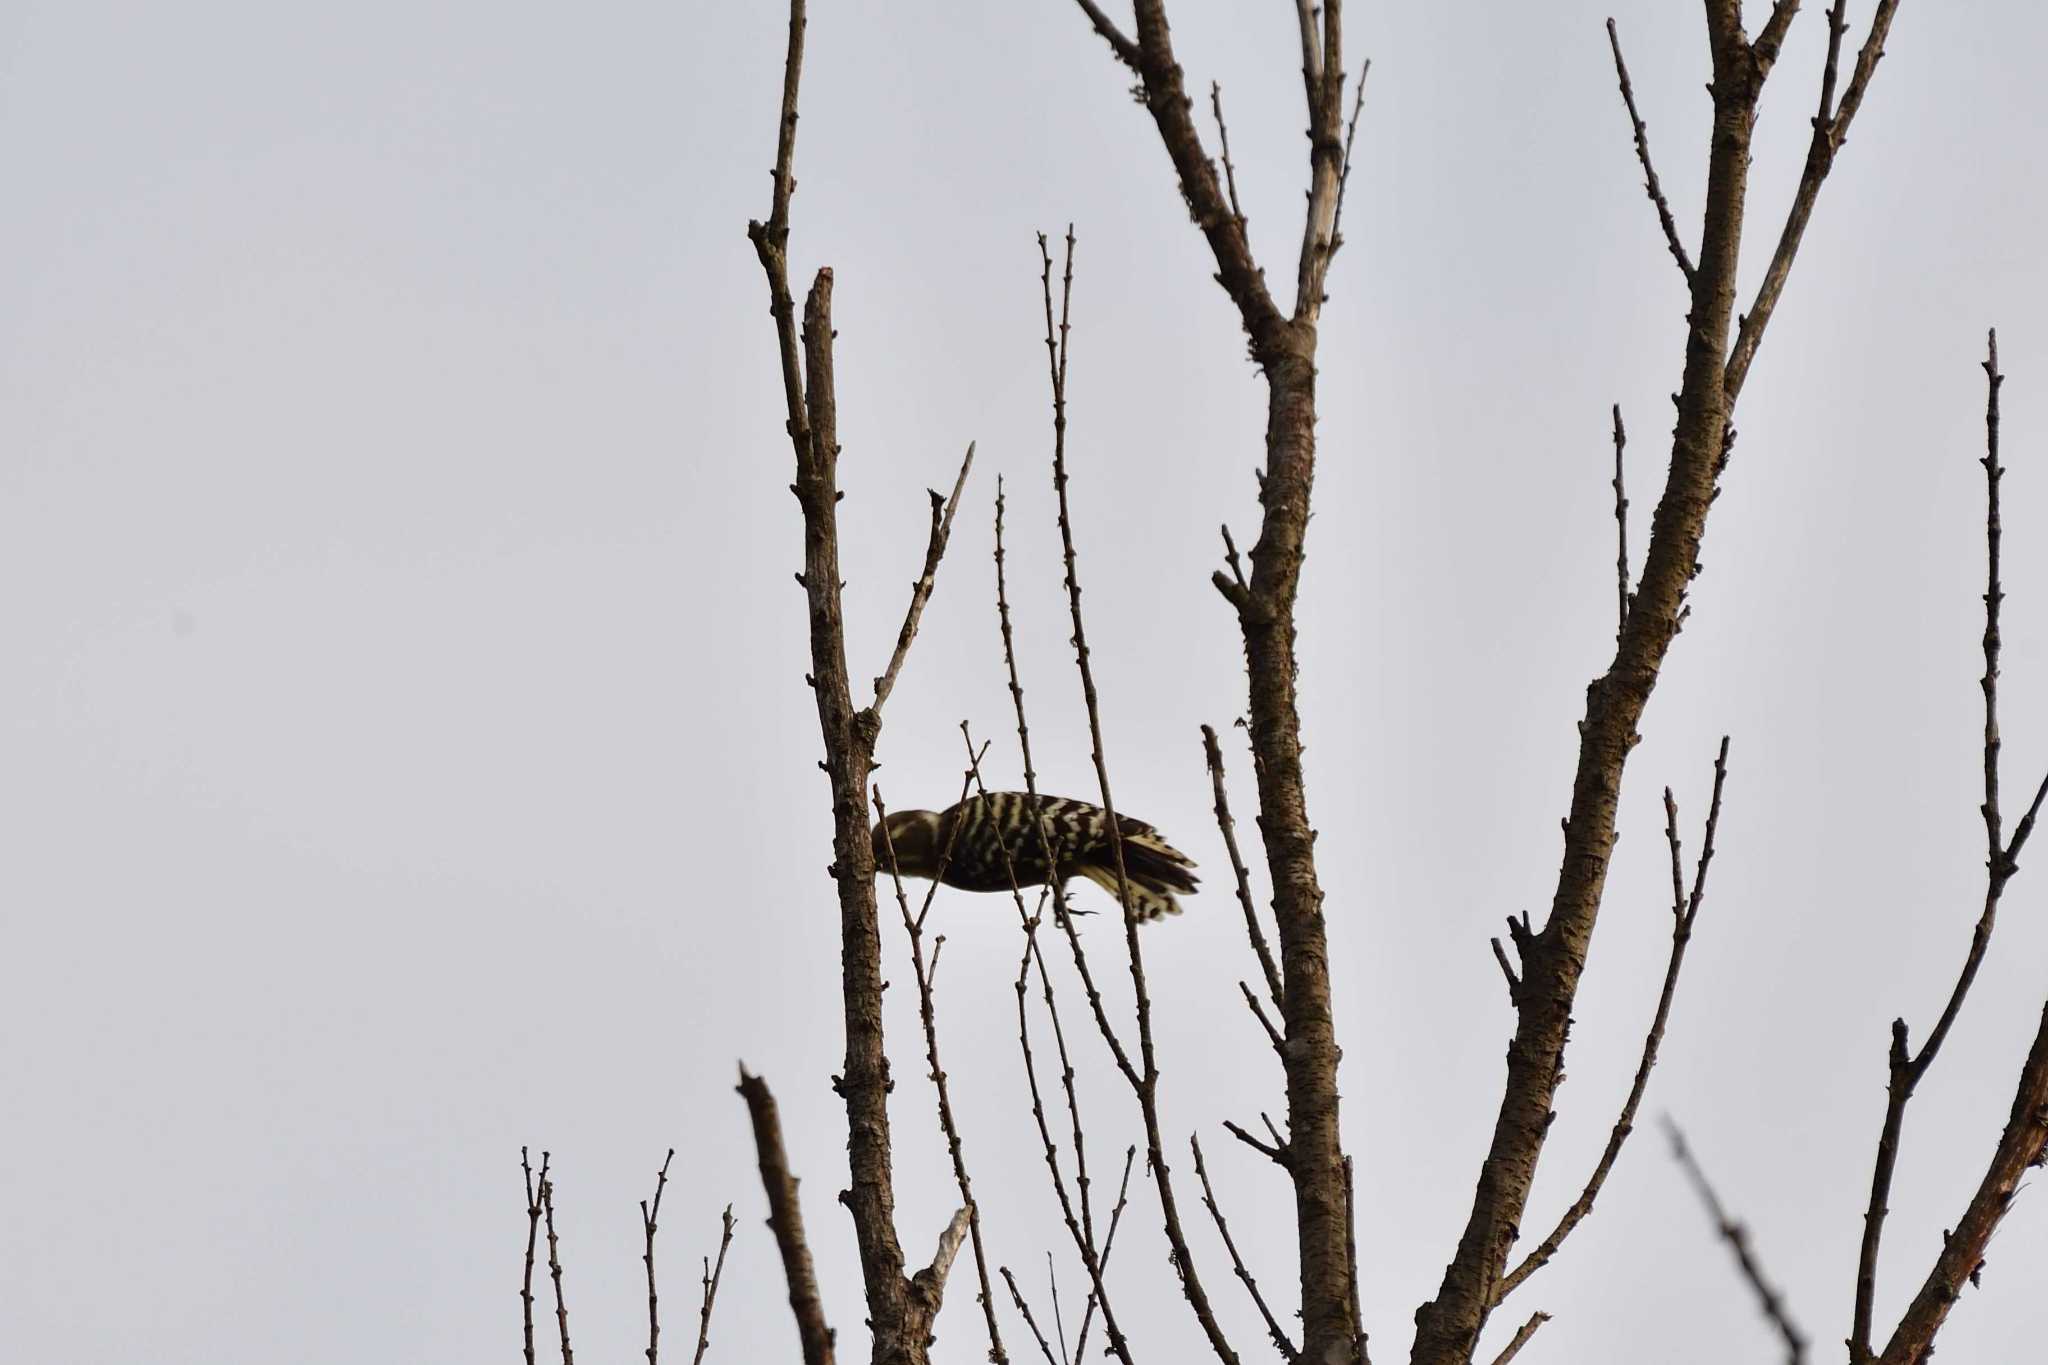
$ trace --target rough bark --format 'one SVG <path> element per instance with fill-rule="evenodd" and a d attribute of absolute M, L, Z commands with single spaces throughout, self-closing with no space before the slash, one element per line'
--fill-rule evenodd
<path fill-rule="evenodd" d="M 1520 1225 L 1549 1125 L 1575 998 L 1598 913 L 1614 842 L 1618 799 L 1627 756 L 1639 739 L 1636 728 L 1677 631 L 1722 462 L 1728 414 L 1723 381 L 1733 316 L 1756 98 L 1762 77 L 1741 34 L 1717 29 L 1714 56 L 1714 116 L 1701 250 L 1693 279 L 1683 381 L 1667 482 L 1656 511 L 1645 567 L 1610 667 L 1589 685 L 1563 859 L 1549 920 L 1526 946 L 1524 980 L 1503 1098 L 1471 1213 L 1436 1298 L 1417 1310 L 1413 1365 L 1462 1365 L 1472 1359 Z"/>
<path fill-rule="evenodd" d="M 840 911 L 845 1059 L 834 1086 L 847 1108 L 850 1182 L 839 1198 L 852 1215 L 862 1268 L 875 1365 L 924 1365 L 947 1271 L 966 1233 L 968 1210 L 962 1209 L 942 1235 L 932 1263 L 908 1278 L 894 1219 L 888 1095 L 892 1086 L 883 1030 L 881 953 L 866 793 L 881 711 L 915 631 L 953 508 L 934 520 L 934 542 L 894 653 L 869 706 L 856 711 L 847 663 L 837 536 L 837 443 L 830 268 L 819 270 L 806 300 L 800 337 L 788 284 L 787 245 L 805 15 L 805 0 L 792 0 L 769 221 L 749 223 L 749 233 L 768 280 L 797 475 L 792 486 L 804 523 L 804 568 L 798 579 L 806 595 L 813 689 L 831 793 L 834 835 L 831 867 Z"/>
<path fill-rule="evenodd" d="M 1295 1187 L 1304 1360 L 1322 1365 L 1363 1360 L 1364 1340 L 1356 1314 L 1346 1170 L 1339 1125 L 1338 1060 L 1323 909 L 1302 765 L 1294 621 L 1314 474 L 1317 319 L 1333 254 L 1348 145 L 1342 120 L 1342 4 L 1326 0 L 1319 30 L 1307 5 L 1297 7 L 1310 129 L 1310 181 L 1293 316 L 1280 312 L 1196 128 L 1162 0 L 1137 0 L 1135 40 L 1124 36 L 1091 0 L 1079 0 L 1095 29 L 1141 80 L 1144 100 L 1177 175 L 1184 200 L 1216 259 L 1218 280 L 1234 303 L 1268 388 L 1266 458 L 1261 485 L 1263 521 L 1248 585 L 1219 573 L 1215 581 L 1240 617 L 1248 668 L 1250 729 L 1282 962 L 1285 1073 L 1290 1126 L 1288 1171 Z"/>

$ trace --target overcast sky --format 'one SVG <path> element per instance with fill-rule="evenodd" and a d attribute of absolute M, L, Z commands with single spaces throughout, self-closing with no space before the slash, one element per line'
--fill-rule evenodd
<path fill-rule="evenodd" d="M 728 1200 L 741 1220 L 714 1326 L 713 1360 L 792 1359 L 796 1345 L 733 1075 L 743 1057 L 780 1095 L 832 1321 L 857 1357 L 860 1282 L 847 1220 L 829 821 L 805 666 L 800 537 L 765 290 L 743 227 L 767 210 L 784 16 L 780 4 L 12 3 L 0 20 L 0 1052 L 0 1337 L 10 1358 L 53 1362 L 510 1361 L 517 1353 L 521 1143 L 554 1152 L 573 1332 L 587 1359 L 626 1360 L 645 1343 L 637 1202 L 675 1146 L 661 1239 L 672 1350 L 691 1333 L 696 1265 Z M 1647 1111 L 1678 1114 L 1826 1360 L 1841 1349 L 1894 1014 L 1924 1033 L 1958 966 L 1983 888 L 1979 802 L 1982 334 L 1998 324 L 2007 372 L 2007 788 L 2030 791 L 2048 757 L 2048 306 L 2039 6 L 1912 2 L 1827 191 L 1748 388 L 1687 625 L 1646 718 L 1553 1135 L 1524 1229 L 1540 1233 L 1579 1190 L 1626 1090 L 1669 938 L 1660 787 L 1676 788 L 1693 848 L 1718 736 L 1735 737 L 1719 860 Z M 1329 917 L 1369 1330 L 1395 1360 L 1453 1248 L 1496 1108 L 1511 1017 L 1486 938 L 1551 895 L 1585 684 L 1609 659 L 1614 609 L 1608 405 L 1628 418 L 1638 557 L 1665 461 L 1686 306 L 1633 161 L 1597 5 L 1358 5 L 1347 47 L 1374 65 L 1322 345 L 1320 478 L 1301 612 L 1306 758 Z M 992 607 L 990 506 L 998 473 L 1011 489 L 1012 593 L 1043 785 L 1094 792 L 1059 586 L 1034 231 L 1078 225 L 1069 452 L 1089 619 L 1118 800 L 1194 855 L 1210 878 L 1183 918 L 1146 931 L 1172 1144 L 1199 1130 L 1238 1238 L 1276 1299 L 1293 1299 L 1287 1186 L 1218 1126 L 1283 1108 L 1279 1074 L 1233 983 L 1252 972 L 1201 770 L 1198 725 L 1224 730 L 1242 815 L 1253 807 L 1235 626 L 1208 584 L 1224 519 L 1251 538 L 1264 392 L 1129 80 L 1069 4 L 818 3 L 805 72 L 793 265 L 836 268 L 845 569 L 853 676 L 880 671 L 923 545 L 924 495 L 979 441 L 967 507 L 881 740 L 889 804 L 941 807 L 957 792 L 962 718 L 993 742 L 992 777 L 1019 781 Z M 1484 1355 L 1535 1307 L 1556 1315 L 1523 1361 L 1766 1361 L 1777 1349 L 1653 1129 L 1645 1129 L 1566 1253 L 1501 1311 Z M 1972 1000 L 1909 1118 L 1879 1296 L 1888 1326 L 1981 1174 L 2048 984 L 2048 868 L 2025 869 Z M 1005 901 L 942 893 L 941 1025 L 991 1249 L 1038 1297 L 1054 1250 L 1070 1315 L 1083 1297 L 1028 1126 L 1010 991 L 1019 939 Z M 1306 172 L 1296 42 L 1286 7 L 1178 0 L 1178 46 L 1194 90 L 1221 79 L 1255 246 L 1274 279 L 1290 276 Z M 1621 0 L 1617 16 L 1674 211 L 1696 241 L 1710 103 L 1699 7 Z M 2015 1362 L 2048 1332 L 2048 1210 L 2024 1196 L 1943 1339 L 1944 1360 Z M 898 929 L 886 922 L 902 1238 L 921 1257 L 950 1212 Z M 1745 258 L 1755 279 L 1804 156 L 1825 22 L 1810 2 L 1764 99 Z M 1141 1186 L 1113 1276 L 1143 1360 L 1202 1358 Z M 1074 1012 L 1099 1181 L 1137 1134 L 1134 1106 Z M 1249 1359 L 1261 1338 L 1210 1228 L 1193 1226 L 1198 1263 Z M 967 1280 L 956 1280 L 935 1354 L 960 1365 L 985 1352 Z"/>

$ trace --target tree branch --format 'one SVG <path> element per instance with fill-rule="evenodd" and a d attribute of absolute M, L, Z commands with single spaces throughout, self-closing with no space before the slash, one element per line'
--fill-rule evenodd
<path fill-rule="evenodd" d="M 1685 361 L 1670 466 L 1636 592 L 1611 664 L 1588 688 L 1565 844 L 1549 920 L 1524 951 L 1525 975 L 1501 1105 L 1463 1233 L 1435 1298 L 1418 1310 L 1412 1365 L 1464 1365 L 1472 1356 L 1512 1250 L 1554 1112 L 1571 1014 L 1599 912 L 1613 846 L 1621 780 L 1647 703 L 1687 610 L 1688 586 L 1699 570 L 1699 550 L 1731 437 L 1729 416 L 1761 324 L 1753 317 L 1743 332 L 1748 350 L 1729 358 L 1752 139 L 1765 70 L 1742 34 L 1737 0 L 1708 0 L 1707 16 L 1714 71 L 1714 115 L 1699 253 L 1691 282 Z M 1789 246 L 1780 261 L 1789 271 Z"/>
<path fill-rule="evenodd" d="M 554 1292 L 562 1365 L 574 1365 L 563 1284 L 563 1269 L 559 1258 L 557 1236 L 554 1219 L 554 1184 L 551 1178 L 543 1178 L 539 1185 L 540 1198 L 544 1213 L 548 1251 L 548 1264 Z"/>
<path fill-rule="evenodd" d="M 1629 504 L 1625 491 L 1624 460 L 1626 434 L 1618 403 L 1612 408 L 1614 457 L 1614 475 L 1612 486 L 1615 497 L 1615 518 L 1617 526 L 1617 603 L 1618 607 L 1617 646 L 1626 627 L 1631 597 L 1629 562 L 1627 543 L 1627 515 Z"/>
<path fill-rule="evenodd" d="M 1544 1323 L 1550 1320 L 1550 1315 L 1542 1310 L 1532 1314 L 1517 1331 L 1500 1353 L 1494 1357 L 1493 1365 L 1508 1365 L 1518 1354 Z"/>
<path fill-rule="evenodd" d="M 890 660 L 883 675 L 875 680 L 875 694 L 867 712 L 876 718 L 892 691 L 917 631 L 922 614 L 935 586 L 935 576 L 949 540 L 953 521 L 975 453 L 975 444 L 970 442 L 950 495 L 943 502 L 935 490 L 930 490 L 931 524 L 922 572 L 913 585 L 912 598 Z"/>
<path fill-rule="evenodd" d="M 965 461 L 946 513 L 936 507 L 927 561 L 890 663 L 876 683 L 875 704 L 856 714 L 847 665 L 837 534 L 838 483 L 831 270 L 819 270 L 805 304 L 801 333 L 796 332 L 787 274 L 788 217 L 805 21 L 805 0 L 792 0 L 771 213 L 767 223 L 751 222 L 748 230 L 766 274 L 780 353 L 796 477 L 792 487 L 803 515 L 805 564 L 797 579 L 806 592 L 812 687 L 832 796 L 835 853 L 830 868 L 839 899 L 845 1062 L 834 1087 L 847 1106 L 850 1182 L 840 1199 L 853 1218 L 877 1360 L 919 1365 L 924 1361 L 941 1285 L 935 1276 L 906 1279 L 904 1256 L 895 1226 L 888 1097 L 891 1083 L 884 1033 L 881 964 L 872 843 L 864 814 L 867 780 L 881 723 L 879 708 L 892 689 L 922 612 L 966 474 Z"/>
<path fill-rule="evenodd" d="M 1191 1135 L 1190 1142 L 1196 1172 L 1202 1188 L 1202 1197 L 1230 1257 L 1236 1274 L 1243 1284 L 1265 1323 L 1270 1339 L 1283 1358 L 1291 1363 L 1300 1359 L 1299 1351 L 1292 1343 L 1267 1304 L 1252 1274 L 1245 1265 L 1214 1196 L 1197 1136 Z"/>
<path fill-rule="evenodd" d="M 1689 286 L 1693 281 L 1695 268 L 1680 238 L 1678 229 L 1654 168 L 1647 138 L 1647 127 L 1638 112 L 1629 75 L 1619 44 L 1616 22 L 1610 17 L 1606 24 L 1620 90 L 1632 127 L 1636 154 L 1645 175 L 1645 190 L 1656 211 L 1669 250 Z M 1619 431 L 1618 408 L 1616 424 Z"/>
<path fill-rule="evenodd" d="M 1785 223 L 1751 308 L 1741 321 L 1733 350 L 1726 364 L 1725 385 L 1731 407 L 1744 384 L 1758 346 L 1784 288 L 1820 191 L 1864 98 L 1900 0 L 1878 0 L 1869 33 L 1859 53 L 1851 80 L 1838 105 L 1829 110 L 1843 28 L 1841 16 L 1846 0 L 1836 0 L 1829 13 L 1830 33 L 1819 114 L 1815 118 L 1807 159 Z"/>
<path fill-rule="evenodd" d="M 769 1205 L 768 1224 L 782 1259 L 792 1312 L 797 1324 L 805 1365 L 831 1365 L 834 1360 L 834 1333 L 827 1324 L 798 1199 L 798 1181 L 789 1168 L 776 1103 L 767 1084 L 741 1067 L 738 1090 L 749 1108 L 761 1177 Z"/>
<path fill-rule="evenodd" d="M 1162 1219 L 1185 1296 L 1218 1358 L 1227 1365 L 1237 1365 L 1237 1358 L 1216 1321 L 1183 1231 L 1161 1137 L 1157 1106 L 1158 1072 L 1152 1029 L 1150 994 L 1144 969 L 1139 923 L 1133 914 L 1122 837 L 1108 774 L 1098 700 L 1083 617 L 1065 460 L 1065 396 L 1072 275 L 1075 239 L 1070 225 L 1067 235 L 1064 278 L 1056 347 L 1051 288 L 1051 258 L 1045 236 L 1039 233 L 1048 355 L 1054 407 L 1053 479 L 1075 656 L 1089 728 L 1092 759 L 1111 845 L 1134 998 L 1142 1075 L 1134 1087 L 1145 1129 L 1148 1161 L 1161 1202 Z M 1140 5 L 1140 33 L 1144 33 L 1144 6 Z M 1044 832 L 1042 816 L 1034 823 Z M 1048 845 L 1047 867 L 1053 866 Z"/>
<path fill-rule="evenodd" d="M 1127 1146 L 1125 1163 L 1120 1182 L 1117 1200 L 1112 1210 L 1100 1257 L 1101 1270 L 1106 1274 L 1121 1219 L 1127 1206 L 1128 1187 L 1136 1153 L 1136 1145 Z M 1085 1348 L 1094 1313 L 1097 1307 L 1097 1294 L 1091 1289 L 1075 1343 L 1073 1358 L 1078 1361 L 1085 1358 Z"/>
<path fill-rule="evenodd" d="M 911 953 L 912 964 L 919 995 L 919 1010 L 925 1045 L 929 1079 L 934 1084 L 940 1129 L 946 1140 L 951 1167 L 972 1241 L 980 1302 L 990 1343 L 988 1359 L 995 1365 L 1007 1365 L 988 1276 L 978 1205 L 973 1195 L 972 1182 L 964 1160 L 964 1148 L 950 1100 L 948 1078 L 939 1056 L 932 973 L 936 966 L 937 948 L 928 967 L 922 950 L 924 913 L 913 916 L 899 871 L 883 798 L 878 787 L 872 795 L 879 829 L 883 832 L 885 855 Z M 949 829 L 930 888 L 934 895 L 951 860 L 958 822 Z M 974 774 L 963 779 L 960 801 L 965 802 Z"/>
<path fill-rule="evenodd" d="M 671 1147 L 657 1176 L 657 1186 L 652 1202 L 641 1201 L 644 1241 L 643 1260 L 645 1264 L 648 1288 L 649 1343 L 645 1352 L 649 1365 L 657 1365 L 659 1337 L 660 1333 L 654 1250 L 655 1237 L 661 1199 L 665 1190 L 667 1171 L 675 1152 Z"/>
<path fill-rule="evenodd" d="M 2044 1009 L 2042 1020 L 2022 1070 L 2010 1116 L 1984 1176 L 1954 1230 L 1945 1234 L 1944 1247 L 1928 1276 L 1908 1306 L 1882 1357 L 1883 1365 L 1918 1365 L 1932 1355 L 1933 1340 L 1965 1285 L 1976 1283 L 1983 1267 L 1985 1248 L 2009 1208 L 2027 1171 L 2048 1162 L 2048 1009 Z"/>
<path fill-rule="evenodd" d="M 1206 763 L 1211 779 L 1215 815 L 1233 871 L 1239 902 L 1245 916 L 1248 936 L 1266 982 L 1269 997 L 1277 1009 L 1284 1009 L 1284 986 L 1258 918 L 1249 882 L 1249 874 L 1236 841 L 1236 826 L 1229 807 L 1222 756 L 1215 732 L 1204 724 L 1201 728 Z"/>
<path fill-rule="evenodd" d="M 1231 212 L 1241 234 L 1247 229 L 1247 221 L 1241 208 L 1230 151 L 1228 133 L 1221 102 L 1220 83 L 1211 81 L 1211 106 L 1218 133 L 1223 167 Z"/>
<path fill-rule="evenodd" d="M 1001 1266 L 998 1271 L 1011 1292 L 1014 1304 L 1022 1316 L 1048 1365 L 1067 1365 L 1066 1361 L 1055 1357 L 1028 1304 L 1017 1285 L 1013 1274 L 1007 1266 Z"/>
<path fill-rule="evenodd" d="M 523 1325 L 523 1352 L 525 1365 L 536 1365 L 532 1283 L 535 1266 L 539 1226 L 544 1212 L 540 1189 L 547 1184 L 550 1156 L 545 1150 L 538 1176 L 540 1184 L 536 1183 L 527 1148 L 522 1146 L 521 1153 L 526 1195 L 526 1207 L 529 1229 L 525 1252 L 521 1293 Z"/>
<path fill-rule="evenodd" d="M 721 1214 L 721 1237 L 715 1265 L 706 1257 L 699 1316 L 700 1328 L 692 1365 L 701 1365 L 709 1345 L 709 1325 L 713 1307 L 722 1276 L 726 1255 L 732 1240 L 735 1223 L 731 1205 L 727 1205 Z"/>
<path fill-rule="evenodd" d="M 1740 1271 L 1758 1298 L 1761 1311 L 1786 1344 L 1788 1365 L 1803 1365 L 1808 1341 L 1791 1318 L 1780 1294 L 1769 1284 L 1751 1248 L 1746 1228 L 1730 1217 L 1686 1143 L 1678 1125 L 1667 1117 L 1666 1125 L 1674 1156 L 1680 1163 L 1716 1225 L 1719 1235 L 1728 1243 Z"/>
<path fill-rule="evenodd" d="M 1676 803 L 1669 788 L 1665 788 L 1666 836 L 1670 854 L 1674 895 L 1672 944 L 1658 1000 L 1630 1090 L 1601 1155 L 1580 1196 L 1567 1210 L 1555 1228 L 1502 1280 L 1496 1293 L 1496 1305 L 1555 1255 L 1565 1239 L 1588 1216 L 1629 1135 L 1634 1131 L 1634 1120 L 1656 1061 L 1673 1003 L 1679 975 L 1704 895 L 1707 869 L 1713 857 L 1727 767 L 1728 739 L 1723 737 L 1717 754 L 1710 806 L 1690 894 L 1685 893 Z"/>
<path fill-rule="evenodd" d="M 1136 41 L 1124 37 L 1091 0 L 1076 2 L 1122 62 L 1140 77 L 1146 104 L 1174 166 L 1188 210 L 1205 237 L 1218 264 L 1218 280 L 1235 303 L 1254 354 L 1260 361 L 1278 342 L 1287 322 L 1271 297 L 1239 221 L 1231 211 L 1215 167 L 1203 147 L 1175 54 L 1162 0 L 1136 0 Z"/>
<path fill-rule="evenodd" d="M 2001 648 L 2000 611 L 2004 598 L 2000 570 L 2002 539 L 1999 393 L 2004 377 L 1998 368 L 1995 330 L 1987 340 L 1986 454 L 1979 462 L 1986 471 L 1986 557 L 1985 622 L 1982 640 L 1984 670 L 1979 684 L 1984 698 L 1982 762 L 1984 798 L 1980 808 L 1984 824 L 1987 872 L 1984 899 L 1962 967 L 1937 1022 L 1918 1052 L 1910 1052 L 1905 1019 L 1894 1020 L 1888 1062 L 1888 1092 L 1860 1246 L 1850 1348 L 1852 1365 L 1864 1365 L 1871 1360 L 1876 1277 L 1891 1185 L 1899 1154 L 1905 1112 L 1918 1086 L 1935 1062 L 1985 959 L 2005 887 L 2017 870 L 2017 858 L 2031 831 L 2048 782 L 2047 778 L 2009 841 L 2004 835 L 2000 796 L 1999 664 Z M 1927 1334 L 1919 1349 L 1926 1350 L 1947 1309 L 1940 1314 L 1920 1317 Z"/>

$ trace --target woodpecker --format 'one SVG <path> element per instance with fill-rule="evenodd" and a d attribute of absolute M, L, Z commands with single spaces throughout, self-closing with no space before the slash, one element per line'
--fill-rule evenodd
<path fill-rule="evenodd" d="M 997 792 L 974 796 L 942 812 L 916 810 L 893 812 L 871 834 L 878 875 L 888 876 L 893 864 L 899 874 L 937 880 L 954 888 L 978 892 L 1010 891 L 1012 872 L 1019 888 L 1054 882 L 1061 886 L 1080 875 L 1118 896 L 1115 850 L 1105 810 L 1089 803 L 1057 797 L 1042 797 L 1038 804 L 1053 853 L 1054 876 L 1048 876 L 1040 835 L 1032 829 L 1033 799 L 1024 792 Z M 1147 823 L 1118 815 L 1132 915 L 1142 922 L 1181 912 L 1175 893 L 1192 894 L 1198 886 L 1191 860 L 1169 844 Z"/>

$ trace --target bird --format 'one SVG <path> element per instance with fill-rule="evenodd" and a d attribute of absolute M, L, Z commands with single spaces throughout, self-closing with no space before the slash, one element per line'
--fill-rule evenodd
<path fill-rule="evenodd" d="M 1061 797 L 1042 797 L 1035 802 L 1045 821 L 1045 841 L 1032 827 L 1034 797 L 1024 792 L 979 793 L 943 811 L 911 810 L 892 812 L 874 826 L 871 836 L 877 872 L 919 877 L 971 892 L 1001 892 L 1019 888 L 1051 883 L 1062 888 L 1076 875 L 1088 879 L 1115 896 L 1119 895 L 1115 848 L 1106 811 L 1090 803 Z M 1176 894 L 1193 894 L 1197 886 L 1193 861 L 1169 844 L 1152 825 L 1118 814 L 1131 915 L 1145 923 L 1182 912 Z M 1048 841 L 1054 853 L 1049 877 L 1043 845 Z"/>

